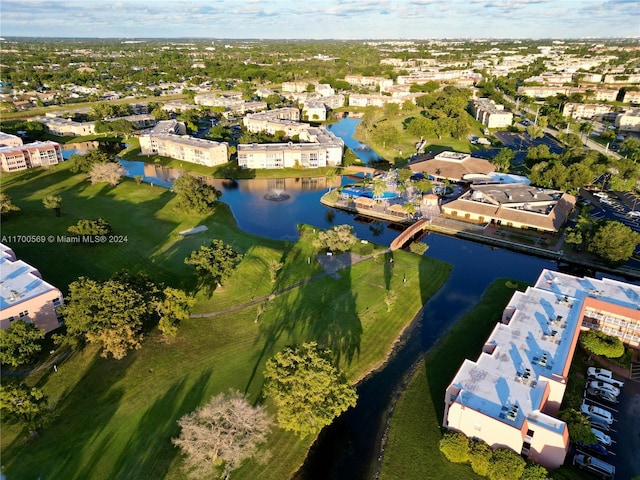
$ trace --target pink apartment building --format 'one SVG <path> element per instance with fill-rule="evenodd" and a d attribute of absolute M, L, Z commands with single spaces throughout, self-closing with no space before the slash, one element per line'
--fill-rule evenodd
<path fill-rule="evenodd" d="M 569 449 L 569 436 L 566 423 L 556 418 L 563 399 L 570 367 L 580 331 L 593 328 L 619 336 L 626 344 L 635 345 L 640 338 L 640 286 L 608 279 L 581 278 L 544 269 L 535 285 L 524 292 L 515 292 L 502 317 L 487 340 L 480 356 L 474 361 L 466 359 L 446 391 L 445 400 L 444 426 L 452 430 L 459 431 L 471 438 L 481 439 L 494 448 L 509 448 L 529 459 L 551 469 L 561 466 Z"/>
<path fill-rule="evenodd" d="M 12 321 L 19 319 L 33 323 L 46 332 L 52 331 L 60 326 L 59 316 L 56 310 L 63 302 L 63 296 L 60 290 L 43 280 L 38 270 L 25 262 L 17 259 L 13 251 L 10 247 L 0 243 L 0 329 L 8 328 Z"/>

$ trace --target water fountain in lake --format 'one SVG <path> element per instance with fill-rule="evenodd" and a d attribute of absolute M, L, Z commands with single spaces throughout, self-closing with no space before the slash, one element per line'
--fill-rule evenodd
<path fill-rule="evenodd" d="M 290 195 L 286 193 L 281 189 L 277 189 L 273 188 L 275 189 L 271 189 L 268 193 L 264 195 L 264 199 L 278 202 L 288 200 L 290 197 Z"/>

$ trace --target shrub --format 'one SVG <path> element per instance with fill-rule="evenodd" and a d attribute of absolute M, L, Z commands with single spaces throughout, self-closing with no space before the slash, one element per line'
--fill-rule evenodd
<path fill-rule="evenodd" d="M 469 461 L 469 439 L 464 434 L 457 432 L 447 432 L 440 441 L 439 447 L 441 451 L 449 461 L 456 463 L 465 463 Z"/>
<path fill-rule="evenodd" d="M 587 351 L 595 355 L 598 355 L 610 358 L 620 358 L 624 353 L 624 346 L 621 340 L 617 337 L 611 336 L 599 331 L 593 330 L 589 330 L 581 335 L 582 344 Z"/>
<path fill-rule="evenodd" d="M 496 449 L 493 453 L 487 472 L 487 477 L 491 480 L 519 480 L 524 472 L 526 463 L 524 459 L 510 449 Z"/>
<path fill-rule="evenodd" d="M 488 444 L 482 441 L 472 441 L 469 450 L 469 458 L 473 471 L 479 475 L 486 477 L 489 466 L 492 456 L 492 450 Z"/>
<path fill-rule="evenodd" d="M 412 242 L 409 247 L 410 251 L 419 255 L 423 255 L 427 250 L 428 249 L 428 245 L 422 242 Z"/>

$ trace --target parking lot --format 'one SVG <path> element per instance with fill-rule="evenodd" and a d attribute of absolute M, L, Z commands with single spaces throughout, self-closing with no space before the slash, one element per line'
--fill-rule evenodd
<path fill-rule="evenodd" d="M 630 381 L 625 382 L 624 386 L 618 389 L 606 382 L 594 383 L 599 381 L 595 378 L 588 378 L 585 383 L 581 411 L 591 419 L 592 428 L 600 440 L 595 444 L 588 446 L 576 445 L 574 455 L 587 455 L 601 460 L 615 467 L 615 479 L 629 479 L 640 472 L 640 457 L 638 453 L 640 449 L 640 384 Z M 618 391 L 616 395 L 609 394 Z"/>

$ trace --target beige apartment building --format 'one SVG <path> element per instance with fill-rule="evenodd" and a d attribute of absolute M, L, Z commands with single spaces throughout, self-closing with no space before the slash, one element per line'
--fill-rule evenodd
<path fill-rule="evenodd" d="M 140 140 L 141 154 L 146 155 L 160 155 L 206 166 L 215 166 L 228 162 L 229 158 L 228 146 L 227 142 L 217 142 L 185 135 L 186 130 L 184 124 L 173 120 L 159 122 L 149 135 L 141 135 Z"/>
<path fill-rule="evenodd" d="M 636 108 L 620 114 L 616 116 L 615 121 L 615 126 L 619 128 L 620 132 L 640 132 L 640 108 Z"/>
<path fill-rule="evenodd" d="M 17 259 L 12 249 L 6 245 L 0 243 L 0 328 L 4 329 L 9 327 L 13 321 L 20 319 L 34 324 L 47 332 L 60 327 L 60 318 L 56 310 L 63 302 L 63 295 L 57 288 L 43 280 L 38 270 L 25 262 Z"/>
<path fill-rule="evenodd" d="M 0 147 L 12 147 L 19 146 L 23 145 L 23 141 L 20 137 L 0 131 Z"/>
<path fill-rule="evenodd" d="M 481 98 L 472 100 L 472 109 L 475 119 L 481 122 L 488 128 L 502 128 L 510 126 L 513 121 L 513 114 L 509 111 L 504 109 L 503 105 L 498 104 L 487 98 Z"/>
<path fill-rule="evenodd" d="M 497 324 L 487 340 L 479 357 L 475 360 L 465 360 L 445 392 L 444 427 L 461 432 L 469 437 L 485 441 L 493 448 L 508 448 L 530 460 L 551 469 L 561 466 L 569 450 L 569 436 L 567 425 L 557 417 L 567 384 L 567 378 L 580 331 L 595 328 L 604 331 L 608 327 L 631 345 L 640 341 L 640 286 L 609 279 L 582 278 L 544 269 L 535 284 L 524 292 L 515 292 L 503 313 L 501 322 Z"/>
<path fill-rule="evenodd" d="M 45 116 L 43 117 L 36 117 L 35 121 L 43 124 L 47 133 L 59 136 L 80 136 L 89 135 L 95 133 L 95 122 L 76 122 L 69 119 L 52 116 Z"/>
<path fill-rule="evenodd" d="M 12 172 L 36 167 L 54 165 L 64 161 L 61 151 L 61 147 L 58 143 L 49 141 L 40 141 L 18 146 L 14 146 L 0 147 L 0 159 L 2 170 L 8 172 Z"/>
<path fill-rule="evenodd" d="M 594 116 L 608 113 L 612 111 L 612 107 L 610 105 L 600 104 L 588 104 L 567 102 L 563 108 L 563 116 L 577 119 L 582 118 L 590 119 Z"/>

